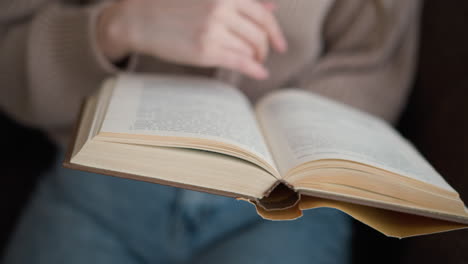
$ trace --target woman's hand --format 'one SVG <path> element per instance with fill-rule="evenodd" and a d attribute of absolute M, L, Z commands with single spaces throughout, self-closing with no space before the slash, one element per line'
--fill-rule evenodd
<path fill-rule="evenodd" d="M 259 2 L 255 0 L 199 0 L 195 1 L 179 0 L 121 0 L 112 4 L 103 10 L 98 21 L 98 42 L 104 54 L 110 59 L 115 61 L 133 52 L 154 56 L 176 63 L 207 67 L 222 67 L 241 72 L 253 78 L 264 79 L 268 77 L 268 71 L 261 65 L 268 53 L 270 45 L 278 51 L 283 53 L 286 49 L 286 42 L 283 35 L 273 14 L 274 5 L 267 2 Z"/>

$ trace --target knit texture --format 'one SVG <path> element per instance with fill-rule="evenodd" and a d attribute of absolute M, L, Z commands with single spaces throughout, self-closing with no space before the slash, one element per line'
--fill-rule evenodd
<path fill-rule="evenodd" d="M 403 107 L 411 85 L 415 62 L 419 25 L 420 0 L 395 1 L 391 0 L 356 0 L 344 1 L 322 0 L 274 0 L 278 6 L 277 17 L 288 41 L 289 49 L 285 54 L 270 53 L 266 61 L 271 77 L 265 81 L 257 81 L 224 69 L 218 69 L 214 72 L 194 67 L 173 64 L 159 59 L 142 56 L 132 62 L 134 70 L 138 72 L 172 73 L 206 75 L 223 80 L 237 86 L 254 102 L 264 95 L 274 90 L 292 87 L 304 89 L 341 101 L 392 122 L 396 120 Z M 93 93 L 104 79 L 125 69 L 119 69 L 106 60 L 97 47 L 95 30 L 96 19 L 105 1 L 53 0 L 2 0 L 0 4 L 0 108 L 20 122 L 46 130 L 53 138 L 65 140 L 77 116 L 82 99 Z"/>

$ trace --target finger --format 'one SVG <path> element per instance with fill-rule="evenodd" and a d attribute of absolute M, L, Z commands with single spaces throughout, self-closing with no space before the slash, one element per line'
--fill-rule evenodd
<path fill-rule="evenodd" d="M 277 8 L 276 4 L 275 4 L 271 2 L 261 2 L 261 5 L 265 8 L 270 12 L 272 12 L 276 11 Z"/>
<path fill-rule="evenodd" d="M 212 66 L 216 66 L 225 68 L 239 72 L 244 74 L 252 78 L 259 80 L 263 80 L 268 78 L 269 74 L 267 70 L 259 63 L 251 57 L 250 57 L 231 49 L 223 48 L 220 45 L 219 48 L 212 50 L 211 54 Z"/>
<path fill-rule="evenodd" d="M 263 30 L 259 26 L 248 19 L 236 13 L 232 13 L 227 22 L 228 30 L 232 32 L 235 35 L 242 39 L 249 44 L 253 48 L 255 52 L 255 56 L 258 61 L 263 61 L 266 57 L 268 53 L 268 38 Z"/>
<path fill-rule="evenodd" d="M 241 38 L 235 34 L 228 29 L 224 27 L 218 31 L 217 34 L 218 37 L 222 47 L 228 49 L 233 50 L 244 55 L 248 57 L 255 58 L 255 51 L 254 49 L 245 39 Z"/>
<path fill-rule="evenodd" d="M 277 51 L 282 52 L 286 51 L 287 47 L 287 43 L 274 15 L 270 12 L 263 6 L 254 0 L 243 0 L 241 1 L 237 1 L 239 10 L 241 13 L 262 27 L 266 31 L 269 38 L 273 46 Z"/>

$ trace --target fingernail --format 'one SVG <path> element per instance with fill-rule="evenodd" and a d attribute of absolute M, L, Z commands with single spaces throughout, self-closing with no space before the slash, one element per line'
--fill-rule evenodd
<path fill-rule="evenodd" d="M 288 47 L 287 43 L 283 40 L 280 40 L 278 43 L 278 51 L 281 53 L 285 53 L 287 51 Z"/>
<path fill-rule="evenodd" d="M 265 69 L 263 67 L 259 70 L 258 75 L 259 76 L 257 76 L 259 80 L 264 80 L 268 78 L 269 78 L 269 72 Z"/>
<path fill-rule="evenodd" d="M 263 4 L 266 9 L 268 9 L 268 10 L 273 12 L 277 10 L 277 5 L 275 3 L 269 2 L 264 2 Z"/>

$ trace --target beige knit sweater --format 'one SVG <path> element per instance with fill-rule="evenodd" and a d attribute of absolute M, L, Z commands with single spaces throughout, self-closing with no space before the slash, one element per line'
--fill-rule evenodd
<path fill-rule="evenodd" d="M 327 96 L 362 109 L 392 122 L 396 119 L 404 104 L 411 82 L 414 66 L 417 40 L 420 0 L 274 0 L 279 6 L 277 13 L 278 19 L 289 43 L 289 51 L 282 55 L 274 53 L 270 54 L 266 63 L 272 77 L 268 80 L 260 82 L 223 70 L 217 70 L 213 76 L 234 83 L 253 101 L 272 90 L 294 86 Z M 96 90 L 103 79 L 119 71 L 107 61 L 97 48 L 94 27 L 102 1 L 67 0 L 1 0 L 0 5 L 0 108 L 21 122 L 44 129 L 55 138 L 66 138 L 75 119 L 82 99 Z M 134 64 L 134 71 L 141 72 L 203 74 L 200 69 L 176 65 L 153 58 L 138 56 Z"/>

